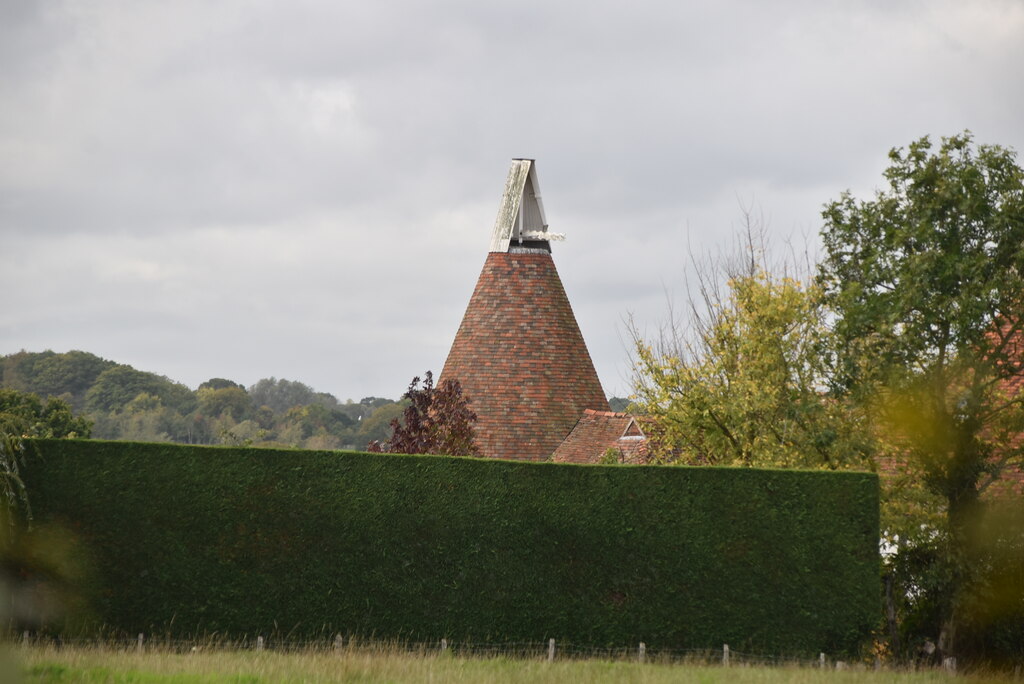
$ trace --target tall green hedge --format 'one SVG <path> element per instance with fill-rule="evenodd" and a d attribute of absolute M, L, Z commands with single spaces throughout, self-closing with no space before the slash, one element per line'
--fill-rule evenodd
<path fill-rule="evenodd" d="M 712 468 L 585 466 L 339 452 L 284 451 L 96 441 L 42 440 L 25 474 L 37 521 L 57 522 L 77 535 L 94 569 L 83 590 L 93 607 L 95 622 L 124 632 L 322 635 L 336 632 L 420 640 L 539 641 L 550 637 L 580 645 L 625 645 L 643 641 L 653 647 L 734 647 L 786 653 L 847 652 L 856 649 L 879 616 L 878 481 L 872 474 Z"/>

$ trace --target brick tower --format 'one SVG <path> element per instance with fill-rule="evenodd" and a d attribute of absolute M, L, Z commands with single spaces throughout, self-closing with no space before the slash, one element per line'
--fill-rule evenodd
<path fill-rule="evenodd" d="M 489 252 L 440 377 L 459 380 L 477 416 L 476 441 L 484 457 L 526 460 L 547 460 L 576 424 L 586 409 L 609 411 L 609 406 L 551 256 L 550 242 L 564 236 L 548 232 L 533 160 L 513 160 L 493 232 Z"/>

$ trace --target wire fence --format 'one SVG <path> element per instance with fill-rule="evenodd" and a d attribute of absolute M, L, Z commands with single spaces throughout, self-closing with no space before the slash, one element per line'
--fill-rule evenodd
<path fill-rule="evenodd" d="M 433 641 L 386 640 L 339 635 L 318 639 L 260 636 L 229 638 L 214 634 L 193 638 L 174 638 L 155 635 L 80 637 L 45 636 L 26 632 L 8 635 L 8 640 L 27 646 L 54 648 L 100 648 L 108 650 L 182 654 L 215 651 L 337 654 L 398 653 L 424 657 L 503 658 L 530 660 L 599 660 L 648 663 L 738 666 L 787 666 L 833 668 L 841 669 L 854 666 L 821 653 L 815 658 L 804 654 L 768 654 L 733 650 L 724 644 L 719 648 L 681 648 L 651 647 L 642 642 L 626 646 L 598 647 L 554 640 L 492 643 L 441 639 Z M 863 661 L 856 667 L 868 667 Z"/>

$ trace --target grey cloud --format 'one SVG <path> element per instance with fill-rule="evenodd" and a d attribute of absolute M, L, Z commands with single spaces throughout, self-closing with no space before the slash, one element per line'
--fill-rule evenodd
<path fill-rule="evenodd" d="M 0 249 L 20 255 L 15 266 L 0 273 L 0 287 L 15 294 L 0 326 L 0 354 L 27 348 L 84 348 L 195 384 L 217 374 L 249 383 L 268 375 L 291 377 L 339 395 L 397 395 L 415 373 L 440 368 L 481 265 L 510 156 L 536 156 L 549 220 L 569 238 L 554 254 L 605 386 L 623 392 L 622 317 L 630 312 L 652 326 L 665 311 L 665 292 L 683 287 L 687 249 L 713 249 L 730 239 L 744 201 L 763 208 L 777 236 L 816 231 L 821 205 L 847 187 L 864 194 L 880 182 L 887 150 L 929 133 L 940 137 L 971 127 L 980 141 L 1023 147 L 1019 119 L 1024 90 L 1012 70 L 1024 60 L 1024 8 L 1012 2 L 862 3 L 724 3 L 481 2 L 180 2 L 159 4 L 96 0 L 80 3 L 3 3 L 0 13 Z"/>

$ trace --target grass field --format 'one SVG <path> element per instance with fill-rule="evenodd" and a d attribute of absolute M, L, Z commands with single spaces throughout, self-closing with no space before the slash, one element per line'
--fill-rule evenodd
<path fill-rule="evenodd" d="M 719 666 L 623 662 L 595 660 L 566 660 L 549 663 L 542 659 L 476 658 L 413 654 L 384 649 L 360 649 L 340 652 L 316 651 L 289 653 L 238 651 L 220 651 L 189 653 L 147 652 L 91 647 L 12 647 L 0 661 L 0 682 L 41 683 L 45 682 L 150 683 L 198 683 L 229 682 L 243 684 L 262 682 L 465 682 L 480 683 L 529 682 L 565 684 L 576 682 L 646 682 L 752 683 L 887 682 L 918 684 L 945 682 L 1013 682 L 1014 678 L 995 675 L 954 676 L 938 671 L 901 672 L 889 671 L 840 671 L 801 667 Z"/>

